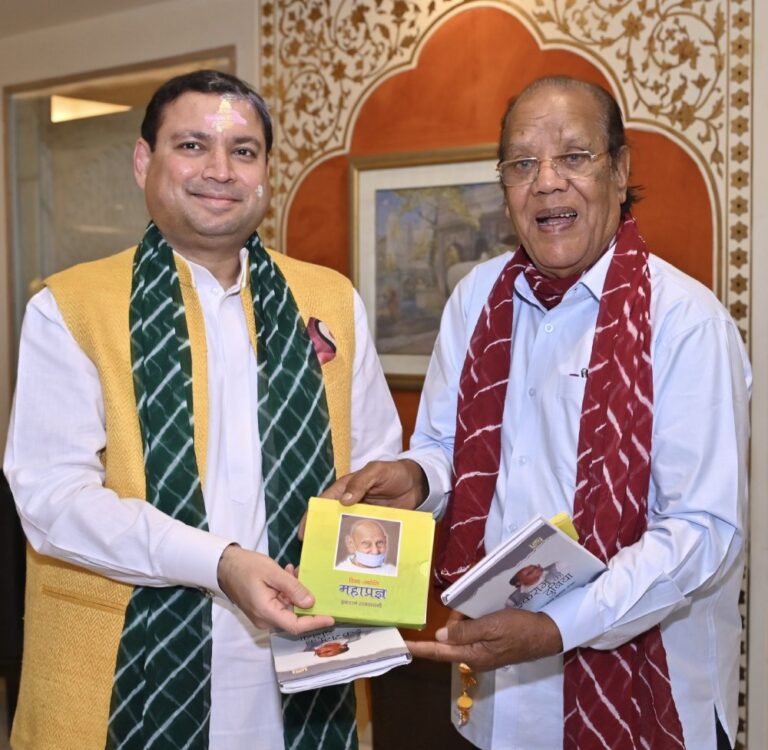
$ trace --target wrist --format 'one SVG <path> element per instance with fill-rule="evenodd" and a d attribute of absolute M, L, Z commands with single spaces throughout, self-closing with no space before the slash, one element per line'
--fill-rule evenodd
<path fill-rule="evenodd" d="M 235 550 L 240 549 L 240 545 L 236 542 L 232 542 L 223 549 L 217 565 L 217 580 L 219 587 L 226 596 L 230 598 L 229 592 L 227 588 L 229 574 L 229 570 Z"/>
<path fill-rule="evenodd" d="M 560 631 L 554 620 L 545 613 L 541 612 L 536 614 L 539 621 L 538 636 L 540 653 L 539 657 L 545 657 L 554 655 L 563 652 L 563 643 Z"/>
<path fill-rule="evenodd" d="M 401 460 L 411 477 L 412 487 L 412 495 L 414 502 L 413 508 L 416 508 L 425 501 L 429 494 L 429 483 L 426 474 L 421 466 L 414 460 L 405 458 Z"/>

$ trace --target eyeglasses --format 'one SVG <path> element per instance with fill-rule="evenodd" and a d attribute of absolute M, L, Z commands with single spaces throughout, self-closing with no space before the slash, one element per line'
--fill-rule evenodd
<path fill-rule="evenodd" d="M 540 159 L 533 157 L 528 157 L 500 162 L 496 167 L 501 181 L 506 187 L 516 187 L 531 183 L 537 179 L 542 164 L 548 162 L 560 179 L 588 178 L 595 173 L 597 160 L 609 152 L 605 151 L 595 154 L 589 151 L 574 151 L 544 159 Z"/>

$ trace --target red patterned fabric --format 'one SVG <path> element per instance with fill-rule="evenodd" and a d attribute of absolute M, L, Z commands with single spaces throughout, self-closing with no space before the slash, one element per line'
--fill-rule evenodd
<path fill-rule="evenodd" d="M 558 304 L 567 290 L 580 278 L 581 273 L 562 279 L 546 277 L 540 273 L 521 246 L 505 266 L 493 287 L 473 333 L 460 377 L 453 465 L 454 485 L 451 501 L 440 527 L 441 532 L 435 576 L 440 587 L 452 583 L 484 555 L 484 536 L 485 524 L 499 471 L 501 443 L 501 424 L 511 360 L 512 303 L 515 280 L 520 273 L 524 273 L 535 296 L 548 310 Z"/>
<path fill-rule="evenodd" d="M 486 520 L 498 475 L 500 462 L 502 414 L 510 370 L 513 299 L 514 282 L 518 274 L 533 265 L 521 246 L 506 265 L 495 283 L 474 330 L 460 376 L 453 463 L 454 485 L 451 499 L 441 524 L 435 575 L 439 585 L 444 586 L 456 580 L 485 554 L 483 540 Z"/>
<path fill-rule="evenodd" d="M 651 452 L 653 413 L 653 375 L 651 358 L 650 279 L 647 261 L 648 251 L 633 219 L 627 217 L 620 227 L 615 252 L 606 276 L 597 319 L 580 424 L 573 520 L 583 546 L 605 561 L 638 540 L 647 527 L 647 503 L 651 471 Z M 658 625 L 610 652 L 579 647 L 566 655 L 564 691 L 565 749 L 602 748 L 609 750 L 649 748 L 656 750 L 684 748 L 683 731 L 673 699 L 667 661 Z"/>
<path fill-rule="evenodd" d="M 578 443 L 577 480 L 573 519 L 583 545 L 605 561 L 640 538 L 647 525 L 647 500 L 650 478 L 653 390 L 651 357 L 650 286 L 646 246 L 629 215 L 620 225 L 599 308 L 583 404 Z M 482 555 L 484 529 L 499 470 L 501 422 L 511 355 L 513 279 L 526 268 L 527 256 L 519 249 L 495 284 L 473 334 L 460 381 L 454 460 L 455 489 L 443 527 L 436 574 L 443 584 L 454 580 Z M 564 684 L 564 750 L 650 748 L 657 750 L 684 748 L 683 733 L 673 698 L 660 630 L 657 626 L 610 652 L 583 648 L 566 653 Z M 558 288 L 536 293 L 559 295 Z"/>

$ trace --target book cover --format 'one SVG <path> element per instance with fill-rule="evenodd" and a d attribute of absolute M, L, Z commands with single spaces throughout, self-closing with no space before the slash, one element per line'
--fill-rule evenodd
<path fill-rule="evenodd" d="M 376 676 L 411 661 L 411 655 L 397 629 L 392 627 L 374 627 L 339 626 L 298 636 L 275 632 L 270 636 L 275 669 L 280 691 L 284 693 L 290 693 L 344 683 L 358 678 Z"/>
<path fill-rule="evenodd" d="M 568 518 L 557 517 L 549 521 L 537 515 L 510 538 L 504 541 L 441 594 L 442 601 L 447 605 L 471 617 L 478 617 L 507 607 L 538 611 L 556 597 L 575 587 L 588 583 L 606 568 L 604 563 L 575 541 L 573 527 Z"/>
<path fill-rule="evenodd" d="M 345 506 L 336 501 L 318 498 L 310 498 L 298 577 L 316 597 L 315 605 L 309 609 L 296 608 L 297 613 L 330 615 L 342 622 L 376 625 L 392 625 L 419 629 L 425 625 L 427 600 L 435 522 L 430 513 L 364 504 Z"/>

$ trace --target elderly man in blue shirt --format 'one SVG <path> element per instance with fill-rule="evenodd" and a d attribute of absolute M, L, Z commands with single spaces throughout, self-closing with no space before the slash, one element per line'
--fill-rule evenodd
<path fill-rule="evenodd" d="M 414 655 L 462 664 L 464 679 L 454 679 L 454 692 L 463 696 L 454 720 L 465 737 L 484 750 L 669 748 L 732 749 L 736 735 L 738 666 L 741 625 L 738 602 L 744 560 L 750 367 L 737 327 L 711 291 L 648 251 L 630 211 L 634 196 L 629 185 L 630 157 L 618 104 L 604 89 L 582 81 L 558 77 L 535 80 L 512 102 L 504 116 L 499 151 L 499 173 L 510 219 L 522 245 L 514 252 L 478 265 L 458 286 L 448 302 L 427 376 L 411 448 L 395 462 L 375 462 L 335 483 L 330 493 L 348 504 L 362 500 L 430 511 L 444 515 L 435 574 L 442 585 L 451 582 L 534 514 L 571 513 L 582 544 L 607 563 L 607 570 L 591 583 L 560 596 L 537 613 L 505 609 L 471 621 L 452 615 L 433 640 L 411 644 Z"/>

